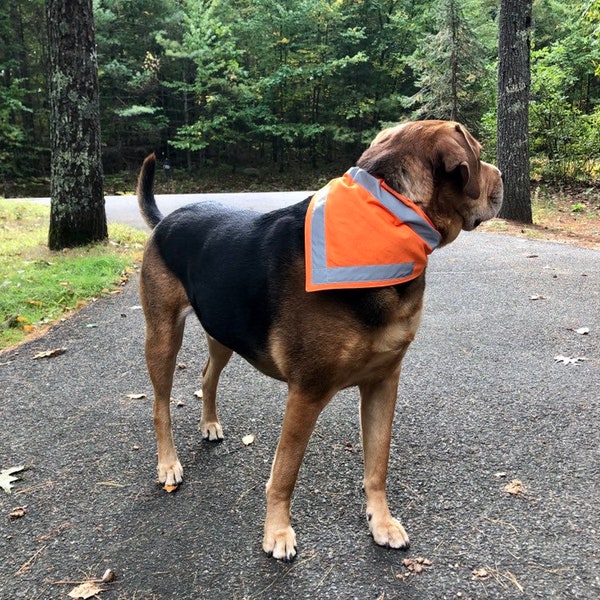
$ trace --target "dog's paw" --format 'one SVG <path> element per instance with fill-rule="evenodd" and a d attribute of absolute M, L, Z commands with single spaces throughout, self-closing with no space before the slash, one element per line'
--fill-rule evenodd
<path fill-rule="evenodd" d="M 293 561 L 296 555 L 296 536 L 292 526 L 286 528 L 273 531 L 265 531 L 263 542 L 263 551 L 270 557 L 287 562 Z"/>
<path fill-rule="evenodd" d="M 159 463 L 157 469 L 159 482 L 164 485 L 177 487 L 183 480 L 183 469 L 178 459 L 174 462 L 168 463 Z"/>
<path fill-rule="evenodd" d="M 374 516 L 367 515 L 368 523 L 375 542 L 378 545 L 396 549 L 406 549 L 410 546 L 409 538 L 404 528 L 398 520 L 392 517 L 376 520 Z"/>
<path fill-rule="evenodd" d="M 216 422 L 201 422 L 199 428 L 203 439 L 210 441 L 220 441 L 224 439 L 224 436 L 222 428 L 219 422 L 215 421 Z"/>

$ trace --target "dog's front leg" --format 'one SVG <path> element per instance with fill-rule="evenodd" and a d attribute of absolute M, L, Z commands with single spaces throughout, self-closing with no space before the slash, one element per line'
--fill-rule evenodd
<path fill-rule="evenodd" d="M 269 556 L 286 561 L 292 561 L 296 554 L 296 536 L 291 524 L 291 516 L 290 512 L 291 498 L 304 454 L 319 414 L 332 395 L 316 398 L 291 387 L 289 391 L 286 409 L 280 437 L 266 489 L 267 506 L 264 530 L 263 549 Z"/>
<path fill-rule="evenodd" d="M 379 545 L 395 548 L 409 548 L 409 538 L 400 522 L 391 516 L 386 499 L 386 482 L 391 436 L 396 400 L 400 368 L 384 380 L 359 386 L 361 397 L 361 423 L 363 443 L 365 476 L 364 487 L 367 503 L 366 513 L 369 527 L 375 542 Z"/>

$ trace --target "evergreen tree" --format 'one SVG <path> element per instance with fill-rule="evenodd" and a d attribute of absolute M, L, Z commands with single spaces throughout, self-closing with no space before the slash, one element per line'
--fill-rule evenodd
<path fill-rule="evenodd" d="M 461 121 L 474 132 L 478 131 L 481 117 L 485 107 L 481 92 L 485 76 L 485 60 L 487 53 L 486 49 L 479 41 L 475 31 L 466 17 L 463 8 L 464 3 L 457 0 L 438 0 L 436 5 L 437 15 L 435 22 L 436 32 L 425 36 L 410 62 L 417 78 L 415 83 L 420 89 L 410 98 L 409 105 L 417 106 L 414 114 L 415 118 L 435 118 Z"/>

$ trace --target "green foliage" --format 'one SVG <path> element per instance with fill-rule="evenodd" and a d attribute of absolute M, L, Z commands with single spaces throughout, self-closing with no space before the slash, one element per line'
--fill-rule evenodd
<path fill-rule="evenodd" d="M 30 175 L 43 169 L 47 164 L 48 141 L 47 110 L 45 100 L 45 69 L 44 0 L 30 0 L 26 3 L 0 3 L 0 175 L 2 179 Z"/>
<path fill-rule="evenodd" d="M 600 162 L 600 139 L 598 135 L 600 123 L 600 107 L 597 102 L 600 92 L 600 80 L 595 70 L 600 62 L 600 48 L 598 44 L 598 19 L 594 19 L 590 11 L 595 5 L 586 3 L 590 10 L 586 11 L 583 4 L 579 3 L 577 8 L 561 26 L 561 39 L 532 52 L 532 88 L 530 110 L 531 147 L 540 176 L 550 180 L 589 180 L 595 178 Z"/>
<path fill-rule="evenodd" d="M 456 120 L 465 123 L 474 133 L 478 133 L 483 112 L 490 107 L 490 103 L 494 97 L 486 93 L 486 59 L 490 61 L 496 49 L 491 45 L 487 47 L 479 40 L 487 38 L 479 36 L 477 29 L 487 28 L 494 20 L 492 14 L 477 27 L 474 20 L 468 18 L 462 2 L 455 0 L 439 0 L 434 4 L 436 12 L 433 32 L 426 34 L 421 43 L 410 59 L 409 63 L 417 76 L 416 85 L 420 88 L 408 101 L 408 106 L 416 106 L 414 113 L 415 118 L 436 118 Z"/>
<path fill-rule="evenodd" d="M 141 159 L 150 149 L 166 145 L 171 107 L 170 98 L 164 94 L 163 83 L 171 81 L 172 68 L 172 60 L 165 54 L 159 38 L 166 35 L 176 37 L 183 15 L 179 2 L 172 0 L 147 0 L 132 2 L 121 0 L 94 0 L 94 11 L 98 52 L 101 118 L 101 129 L 106 148 L 104 154 L 105 170 L 109 172 L 138 164 Z"/>
<path fill-rule="evenodd" d="M 22 81 L 17 79 L 12 81 L 8 87 L 0 87 L 0 176 L 6 176 L 11 174 L 15 174 L 15 163 L 11 160 L 11 156 L 20 150 L 25 140 L 26 136 L 24 129 L 18 118 L 21 113 L 31 111 L 23 103 L 23 97 L 26 91 L 21 87 Z M 5 69 L 0 64 L 0 71 Z"/>
<path fill-rule="evenodd" d="M 131 265 L 141 257 L 141 249 L 146 233 L 121 226 L 110 228 L 110 244 L 100 244 L 63 252 L 50 252 L 45 245 L 47 235 L 49 215 L 48 207 L 32 203 L 0 200 L 0 348 L 22 340 L 26 335 L 55 320 L 68 311 L 103 294 L 110 293 L 123 279 Z"/>
<path fill-rule="evenodd" d="M 381 127 L 413 117 L 458 118 L 483 140 L 487 158 L 493 158 L 496 130 L 497 0 L 164 0 L 94 0 L 99 70 L 104 169 L 107 174 L 137 167 L 151 149 L 168 156 L 173 167 L 200 165 L 257 166 L 284 171 L 291 165 L 350 164 Z M 600 170 L 596 135 L 600 97 L 600 0 L 534 0 L 531 122 L 532 160 L 538 176 L 595 180 Z M 48 174 L 48 129 L 44 0 L 1 4 L 0 11 L 0 175 L 5 181 L 20 176 Z"/>

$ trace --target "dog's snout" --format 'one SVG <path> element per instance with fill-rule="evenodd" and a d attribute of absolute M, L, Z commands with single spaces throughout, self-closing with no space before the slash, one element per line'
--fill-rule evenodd
<path fill-rule="evenodd" d="M 482 220 L 480 219 L 475 219 L 474 223 L 473 224 L 474 228 L 477 228 L 482 222 Z"/>

